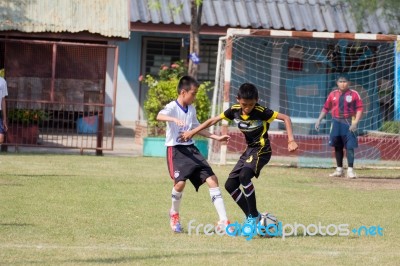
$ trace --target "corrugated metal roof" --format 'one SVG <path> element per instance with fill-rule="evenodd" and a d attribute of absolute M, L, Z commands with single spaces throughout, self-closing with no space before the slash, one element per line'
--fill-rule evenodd
<path fill-rule="evenodd" d="M 129 38 L 130 32 L 129 0 L 92 0 L 88 1 L 76 0 L 0 0 L 0 31 L 7 31 L 14 30 L 28 33 L 39 32 L 68 32 L 73 33 L 85 31 L 102 35 L 108 37 L 114 37 Z"/>
<path fill-rule="evenodd" d="M 210 26 L 249 28 L 278 29 L 302 31 L 307 31 L 351 33 L 359 32 L 354 19 L 347 4 L 342 4 L 337 0 L 203 0 L 203 5 L 202 24 Z M 190 0 L 160 0 L 161 8 L 148 7 L 153 0 L 131 0 L 131 22 L 174 24 L 179 25 L 183 24 L 190 25 L 191 21 L 190 10 Z M 379 11 L 366 18 L 361 32 L 378 34 L 379 33 L 386 34 L 390 33 L 390 26 L 380 15 Z M 398 32 L 399 27 L 392 27 L 392 32 L 394 28 Z"/>

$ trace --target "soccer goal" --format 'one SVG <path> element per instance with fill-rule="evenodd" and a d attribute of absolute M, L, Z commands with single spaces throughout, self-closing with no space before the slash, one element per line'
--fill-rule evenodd
<path fill-rule="evenodd" d="M 305 32 L 286 31 L 229 29 L 227 36 L 220 38 L 217 65 L 216 83 L 213 98 L 212 116 L 217 115 L 236 102 L 237 90 L 242 83 L 247 82 L 255 84 L 259 90 L 259 103 L 281 113 L 291 116 L 296 141 L 299 145 L 299 150 L 291 155 L 287 149 L 287 136 L 284 125 L 276 120 L 271 123 L 269 132 L 273 153 L 272 161 L 302 167 L 335 167 L 334 150 L 328 144 L 331 116 L 329 115 L 322 121 L 319 132 L 315 130 L 315 124 L 328 94 L 336 85 L 336 79 L 343 74 L 350 80 L 350 88 L 359 92 L 364 104 L 363 117 L 358 126 L 359 147 L 355 150 L 356 166 L 384 165 L 395 166 L 400 162 L 400 94 L 398 81 L 400 50 L 397 43 L 398 36 L 391 35 Z M 215 133 L 228 133 L 232 137 L 228 144 L 212 141 L 209 145 L 209 161 L 222 164 L 236 161 L 244 150 L 246 145 L 242 134 L 233 125 L 225 121 L 210 129 Z"/>

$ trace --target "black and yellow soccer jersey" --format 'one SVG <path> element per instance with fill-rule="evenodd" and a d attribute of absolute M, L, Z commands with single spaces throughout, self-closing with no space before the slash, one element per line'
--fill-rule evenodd
<path fill-rule="evenodd" d="M 221 118 L 229 121 L 233 121 L 237 126 L 241 132 L 245 135 L 246 142 L 248 146 L 252 147 L 269 145 L 268 132 L 269 126 L 272 121 L 277 118 L 278 113 L 267 108 L 261 106 L 257 103 L 254 108 L 249 115 L 242 115 L 242 111 L 239 104 L 234 105 L 219 115 Z"/>

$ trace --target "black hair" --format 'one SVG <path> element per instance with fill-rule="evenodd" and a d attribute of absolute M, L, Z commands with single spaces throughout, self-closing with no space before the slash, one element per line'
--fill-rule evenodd
<path fill-rule="evenodd" d="M 243 83 L 239 88 L 239 90 L 237 96 L 238 99 L 254 99 L 258 100 L 258 91 L 255 85 L 254 85 L 250 83 Z"/>
<path fill-rule="evenodd" d="M 192 87 L 196 87 L 196 88 L 200 86 L 199 82 L 194 78 L 190 76 L 182 76 L 179 81 L 177 89 L 178 93 L 179 94 L 180 94 L 182 90 L 190 91 Z"/>
<path fill-rule="evenodd" d="M 343 80 L 349 81 L 348 76 L 346 75 L 339 75 L 336 79 L 336 81 Z"/>

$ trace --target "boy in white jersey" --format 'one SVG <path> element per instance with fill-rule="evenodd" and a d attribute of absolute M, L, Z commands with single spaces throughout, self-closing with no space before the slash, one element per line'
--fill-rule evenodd
<path fill-rule="evenodd" d="M 1 145 L 4 141 L 5 137 L 4 137 L 8 128 L 7 121 L 7 114 L 5 98 L 8 94 L 7 88 L 7 84 L 4 78 L 0 77 L 0 143 Z"/>
<path fill-rule="evenodd" d="M 171 228 L 174 232 L 181 233 L 182 229 L 179 219 L 179 212 L 182 195 L 186 182 L 189 178 L 197 191 L 205 181 L 209 187 L 210 196 L 219 216 L 218 227 L 224 229 L 229 223 L 217 178 L 209 164 L 194 145 L 193 139 L 186 141 L 180 136 L 185 132 L 198 126 L 199 122 L 196 115 L 196 110 L 192 104 L 194 101 L 198 90 L 199 84 L 195 79 L 189 76 L 183 76 L 178 83 L 178 98 L 165 106 L 157 115 L 157 120 L 167 122 L 166 139 L 165 145 L 167 146 L 167 163 L 170 176 L 174 183 L 172 191 L 172 206 L 170 210 L 170 222 Z M 220 141 L 225 141 L 229 140 L 229 135 L 220 135 L 211 134 L 206 130 L 199 132 L 200 135 Z"/>

